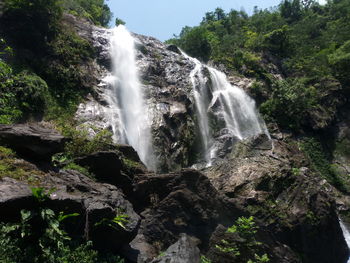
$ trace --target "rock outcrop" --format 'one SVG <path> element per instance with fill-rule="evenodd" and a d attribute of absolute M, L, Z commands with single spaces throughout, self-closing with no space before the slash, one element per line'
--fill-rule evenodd
<path fill-rule="evenodd" d="M 273 239 L 289 247 L 289 250 L 303 255 L 305 262 L 342 262 L 346 257 L 348 250 L 340 229 L 336 209 L 335 200 L 331 197 L 332 187 L 306 167 L 308 163 L 293 141 L 286 139 L 280 141 L 274 140 L 273 148 L 269 150 L 264 145 L 267 141 L 253 142 L 241 142 L 236 148 L 230 161 L 208 169 L 204 171 L 218 191 L 226 195 L 243 210 L 254 216 L 257 220 L 261 220 L 262 227 L 274 236 Z M 329 239 L 338 241 L 331 244 L 327 243 Z M 283 262 L 279 259 L 272 258 L 274 262 Z"/>
<path fill-rule="evenodd" d="M 156 259 L 151 262 L 152 263 L 200 263 L 200 251 L 193 240 L 189 237 L 186 235 L 182 235 L 180 239 L 174 244 L 169 247 L 164 253 L 165 254 Z"/>
<path fill-rule="evenodd" d="M 104 249 L 108 248 L 113 251 L 117 250 L 126 243 L 128 243 L 135 237 L 140 222 L 140 218 L 134 211 L 132 206 L 125 198 L 121 191 L 114 186 L 95 182 L 91 179 L 73 170 L 64 170 L 59 173 L 53 173 L 47 174 L 42 178 L 37 178 L 40 182 L 40 186 L 44 188 L 48 192 L 52 192 L 46 206 L 58 212 L 73 213 L 79 213 L 79 216 L 73 220 L 71 224 L 68 222 L 67 228 L 69 233 L 74 236 L 84 237 L 88 240 L 93 240 L 96 246 Z M 4 177 L 6 178 L 0 179 L 0 221 L 5 222 L 20 220 L 20 211 L 23 209 L 30 210 L 34 208 L 35 204 L 35 198 L 32 194 L 31 190 L 32 186 L 25 182 Z M 111 220 L 121 213 L 127 215 L 128 221 L 123 229 L 117 225 L 113 228 L 107 225 L 96 225 L 103 220 Z"/>
<path fill-rule="evenodd" d="M 56 131 L 38 124 L 26 124 L 6 125 L 0 124 L 0 143 L 8 146 L 13 149 L 19 154 L 27 157 L 32 159 L 43 160 L 51 160 L 52 155 L 59 152 L 62 152 L 64 145 L 67 140 L 60 134 Z"/>

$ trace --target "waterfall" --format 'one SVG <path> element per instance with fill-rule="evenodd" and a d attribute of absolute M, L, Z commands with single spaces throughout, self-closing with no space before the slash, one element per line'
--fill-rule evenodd
<path fill-rule="evenodd" d="M 203 146 L 203 151 L 206 163 L 211 164 L 211 160 L 215 158 L 215 151 L 213 147 L 213 139 L 209 127 L 209 121 L 207 112 L 208 106 L 208 98 L 206 92 L 206 85 L 204 77 L 202 72 L 203 68 L 201 62 L 196 59 L 189 56 L 183 52 L 182 53 L 184 56 L 195 64 L 195 68 L 191 71 L 190 76 L 191 83 L 193 88 L 193 92 L 195 100 L 195 104 L 198 115 L 198 119 L 199 129 Z"/>
<path fill-rule="evenodd" d="M 350 249 L 350 235 L 349 231 L 345 225 L 342 221 L 343 220 L 339 219 L 340 226 L 342 230 L 344 238 L 346 242 L 349 249 Z M 350 256 L 347 262 L 348 263 L 350 263 Z"/>
<path fill-rule="evenodd" d="M 229 83 L 225 74 L 213 68 L 208 67 L 212 81 L 213 97 L 211 102 L 209 108 L 213 107 L 218 102 L 219 102 L 224 119 L 229 133 L 241 140 L 254 136 L 265 132 L 269 137 L 265 124 L 258 114 L 254 100 L 247 95 L 244 90 L 232 85 Z"/>
<path fill-rule="evenodd" d="M 225 74 L 211 67 L 206 65 L 182 52 L 183 56 L 193 62 L 195 66 L 190 75 L 198 118 L 198 123 L 201 136 L 205 160 L 208 165 L 211 165 L 212 160 L 216 158 L 216 152 L 215 141 L 213 137 L 208 114 L 211 110 L 219 118 L 223 119 L 225 123 L 226 132 L 230 137 L 242 140 L 260 134 L 265 133 L 270 139 L 270 136 L 263 120 L 259 115 L 256 108 L 255 101 L 251 98 L 240 88 L 229 83 Z M 212 87 L 208 89 L 207 84 L 202 72 L 205 67 L 209 71 Z"/>
<path fill-rule="evenodd" d="M 155 165 L 152 148 L 151 124 L 148 115 L 148 110 L 144 98 L 142 87 L 139 81 L 135 55 L 135 40 L 123 25 L 114 28 L 110 39 L 113 74 L 104 80 L 110 84 L 111 88 L 106 91 L 105 97 L 109 105 L 109 109 L 107 113 L 109 121 L 112 126 L 114 140 L 119 143 L 125 143 L 131 145 L 137 152 L 142 162 L 150 169 L 155 169 Z"/>

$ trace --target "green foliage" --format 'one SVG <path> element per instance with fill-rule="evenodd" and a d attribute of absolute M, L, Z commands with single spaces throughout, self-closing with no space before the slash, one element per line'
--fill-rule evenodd
<path fill-rule="evenodd" d="M 112 17 L 112 14 L 108 6 L 104 0 L 62 0 L 64 9 L 74 15 L 86 18 L 90 20 L 97 25 L 101 25 L 102 26 L 107 27 Z"/>
<path fill-rule="evenodd" d="M 191 56 L 196 57 L 204 61 L 208 61 L 210 57 L 211 49 L 208 36 L 207 37 L 207 32 L 205 28 L 199 27 L 189 28 L 191 27 L 186 27 L 181 30 L 180 39 L 173 39 L 168 41 L 168 43 L 172 43 L 180 46 L 187 53 Z"/>
<path fill-rule="evenodd" d="M 0 92 L 4 96 L 0 100 L 0 122 L 5 123 L 10 123 L 25 120 L 35 112 L 35 118 L 41 119 L 43 113 L 48 120 L 55 120 L 63 116 L 72 116 L 81 100 L 90 91 L 90 72 L 87 72 L 89 67 L 82 67 L 92 61 L 95 55 L 95 51 L 92 46 L 61 21 L 63 9 L 67 10 L 70 5 L 60 0 L 5 0 L 5 13 L 1 18 L 4 30 L 3 34 L 9 42 L 13 43 L 16 56 L 14 60 L 18 69 L 31 69 L 23 73 L 16 74 L 11 72 L 9 80 L 5 83 L 1 81 L 11 92 Z M 110 18 L 107 14 L 111 15 L 107 5 L 105 5 L 103 0 L 75 1 L 67 1 L 83 7 L 86 12 L 96 23 L 107 24 Z M 21 96 L 17 96 L 13 86 L 21 92 L 25 92 L 22 101 L 17 101 Z M 6 68 L 1 60 L 0 71 L 7 72 Z M 2 48 L 3 44 L 1 40 L 0 47 L 0 56 L 3 52 Z M 46 83 L 39 83 L 43 78 Z M 42 95 L 45 98 L 42 103 Z"/>
<path fill-rule="evenodd" d="M 32 190 L 38 203 L 33 210 L 21 210 L 21 221 L 17 223 L 0 224 L 0 262 L 7 263 L 16 263 L 20 262 L 35 263 L 41 262 L 54 263 L 121 263 L 125 261 L 115 255 L 101 254 L 93 249 L 91 242 L 84 243 L 74 242 L 63 229 L 61 222 L 69 218 L 80 216 L 76 213 L 70 214 L 63 214 L 62 212 L 58 215 L 52 210 L 45 206 L 45 202 L 49 198 L 47 193 L 41 188 L 36 188 Z"/>
<path fill-rule="evenodd" d="M 348 40 L 340 47 L 333 53 L 328 57 L 329 61 L 332 66 L 334 73 L 343 83 L 348 84 L 350 83 L 350 79 L 349 75 L 350 69 L 350 40 Z"/>
<path fill-rule="evenodd" d="M 269 262 L 270 260 L 267 255 L 268 254 L 262 254 L 264 255 L 260 256 L 256 254 L 253 256 L 255 257 L 255 261 L 251 260 L 248 260 L 247 263 L 260 263 Z"/>
<path fill-rule="evenodd" d="M 125 25 L 125 23 L 122 19 L 118 18 L 116 18 L 115 21 L 115 25 L 117 26 L 121 25 Z"/>
<path fill-rule="evenodd" d="M 236 221 L 236 224 L 228 228 L 227 231 L 229 233 L 239 233 L 240 236 L 247 240 L 254 238 L 254 237 L 257 232 L 258 228 L 255 224 L 253 216 L 248 217 L 250 218 L 243 217 L 239 217 Z"/>
<path fill-rule="evenodd" d="M 317 91 L 313 86 L 305 84 L 302 79 L 288 79 L 286 80 L 277 81 L 272 84 L 272 93 L 269 99 L 262 104 L 260 110 L 265 116 L 268 119 L 277 121 L 280 126 L 296 130 L 300 128 L 305 121 L 308 111 L 309 110 L 317 107 L 317 103 L 318 95 Z"/>
<path fill-rule="evenodd" d="M 268 33 L 263 36 L 264 40 L 264 47 L 271 52 L 272 52 L 278 55 L 282 55 L 287 54 L 289 42 L 288 41 L 289 27 L 285 24 L 282 28 L 276 29 Z"/>
<path fill-rule="evenodd" d="M 64 135 L 72 140 L 65 145 L 65 153 L 68 158 L 72 158 L 90 154 L 98 151 L 107 150 L 113 148 L 113 144 L 112 135 L 110 131 L 106 130 L 99 131 L 96 135 L 91 138 L 87 130 L 83 129 L 78 130 L 70 127 L 66 127 L 62 130 Z"/>
<path fill-rule="evenodd" d="M 74 163 L 75 162 L 71 162 L 69 163 L 62 168 L 68 170 L 74 170 L 80 172 L 80 173 L 85 175 L 89 177 L 91 177 L 92 176 L 87 168 L 81 166 Z"/>
<path fill-rule="evenodd" d="M 112 228 L 116 228 L 116 226 L 118 226 L 124 229 L 126 229 L 126 225 L 129 221 L 129 216 L 119 209 L 117 209 L 117 212 L 115 217 L 111 219 L 104 218 L 99 222 L 94 225 L 98 227 L 99 226 L 104 225 L 108 226 Z"/>
<path fill-rule="evenodd" d="M 333 185 L 339 190 L 343 192 L 348 193 L 350 190 L 349 186 L 345 183 L 336 171 L 332 166 L 330 161 L 329 156 L 327 156 L 326 152 L 323 148 L 322 144 L 315 138 L 309 137 L 311 138 L 305 138 L 300 144 L 301 148 L 308 158 L 311 164 L 312 169 L 326 179 L 329 183 Z"/>
<path fill-rule="evenodd" d="M 240 217 L 236 220 L 235 224 L 227 229 L 227 238 L 222 239 L 220 243 L 215 245 L 215 248 L 222 253 L 228 254 L 231 259 L 238 262 L 265 262 L 269 262 L 269 257 L 264 253 L 260 257 L 258 253 L 263 253 L 262 248 L 262 244 L 256 240 L 256 236 L 258 229 L 256 225 L 252 216 L 248 217 Z M 233 238 L 235 235 L 242 239 Z M 254 257 L 255 261 L 248 258 Z"/>
<path fill-rule="evenodd" d="M 0 179 L 3 177 L 8 177 L 13 178 L 19 180 L 25 180 L 29 183 L 34 184 L 36 181 L 35 177 L 37 176 L 41 176 L 44 174 L 40 171 L 34 169 L 33 166 L 23 161 L 18 161 L 20 160 L 16 159 L 16 155 L 12 150 L 2 146 L 0 146 Z"/>
<path fill-rule="evenodd" d="M 299 176 L 300 174 L 300 169 L 298 168 L 292 168 L 292 170 L 291 170 L 293 175 L 295 176 Z"/>
<path fill-rule="evenodd" d="M 40 187 L 35 187 L 37 188 L 31 188 L 32 194 L 35 199 L 40 203 L 47 201 L 50 199 L 50 194 L 55 190 L 51 190 L 48 192 L 46 192 L 44 188 Z"/>
<path fill-rule="evenodd" d="M 4 13 L 1 19 L 7 35 L 14 39 L 19 46 L 26 46 L 38 51 L 46 45 L 47 41 L 55 37 L 59 27 L 59 22 L 62 15 L 62 9 L 59 0 L 5 0 L 5 8 Z"/>
<path fill-rule="evenodd" d="M 17 74 L 14 73 L 11 66 L 0 60 L 0 123 L 5 124 L 9 124 L 18 121 L 30 118 L 31 116 L 36 117 L 44 114 L 47 104 L 48 97 L 49 97 L 47 85 L 45 81 L 35 74 L 27 71 L 23 71 Z"/>
<path fill-rule="evenodd" d="M 205 255 L 201 255 L 201 257 L 200 261 L 201 259 L 200 263 L 212 263 L 212 261 L 204 256 Z"/>
<path fill-rule="evenodd" d="M 85 40 L 79 36 L 70 29 L 65 27 L 61 29 L 60 34 L 48 44 L 47 51 L 49 53 L 49 57 L 43 58 L 39 64 L 35 66 L 51 88 L 49 89 L 52 99 L 49 105 L 48 119 L 57 119 L 62 113 L 65 115 L 73 115 L 78 105 L 82 99 L 90 90 L 87 86 L 87 80 L 89 72 L 83 71 L 81 65 L 88 63 L 91 61 L 95 54 L 93 47 Z"/>

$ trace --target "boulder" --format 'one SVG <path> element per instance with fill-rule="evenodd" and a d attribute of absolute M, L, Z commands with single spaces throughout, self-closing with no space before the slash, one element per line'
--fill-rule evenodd
<path fill-rule="evenodd" d="M 200 263 L 200 251 L 196 245 L 196 244 L 190 237 L 185 234 L 183 234 L 177 242 L 169 247 L 164 253 L 165 254 L 161 256 L 156 259 L 155 259 L 150 263 Z"/>
<path fill-rule="evenodd" d="M 134 174 L 142 174 L 147 170 L 139 160 L 137 153 L 129 146 L 125 145 L 118 145 L 118 151 L 103 151 L 97 152 L 81 157 L 75 159 L 74 162 L 82 166 L 87 167 L 94 176 L 98 181 L 108 183 L 114 185 L 123 190 L 124 193 L 127 194 L 131 192 L 133 187 L 133 181 L 132 181 Z M 126 154 L 129 158 L 125 158 Z"/>
<path fill-rule="evenodd" d="M 6 145 L 16 151 L 16 153 L 28 159 L 41 160 L 51 160 L 52 155 L 59 152 L 62 152 L 67 139 L 55 130 L 42 126 L 39 124 L 22 124 L 4 125 L 0 124 L 0 144 Z"/>
<path fill-rule="evenodd" d="M 11 222 L 20 220 L 20 209 L 30 209 L 34 204 L 34 200 L 29 186 L 27 183 L 21 182 L 21 183 L 14 179 L 5 177 L 5 178 L 0 179 L 0 222 Z"/>
<path fill-rule="evenodd" d="M 112 185 L 95 182 L 91 179 L 73 170 L 66 170 L 56 174 L 47 174 L 42 178 L 40 178 L 41 186 L 48 192 L 52 192 L 49 199 L 45 205 L 58 213 L 62 211 L 66 214 L 73 213 L 79 213 L 79 216 L 65 221 L 65 227 L 70 236 L 85 237 L 86 239 L 94 241 L 94 245 L 99 248 L 115 251 L 131 241 L 136 236 L 139 225 L 140 218 L 134 211 L 132 205 L 125 198 L 121 191 Z M 19 220 L 21 209 L 35 209 L 36 202 L 31 193 L 30 187 L 27 183 L 8 178 L 4 178 L 0 180 L 0 221 L 10 221 Z M 113 222 L 114 217 L 122 215 L 126 215 L 127 221 L 123 227 Z"/>

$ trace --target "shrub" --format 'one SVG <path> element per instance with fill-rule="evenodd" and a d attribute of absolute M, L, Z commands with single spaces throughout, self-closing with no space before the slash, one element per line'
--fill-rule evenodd
<path fill-rule="evenodd" d="M 248 217 L 240 217 L 236 220 L 235 224 L 228 228 L 226 232 L 226 238 L 222 239 L 220 243 L 215 245 L 215 248 L 222 253 L 227 254 L 233 260 L 239 262 L 269 262 L 269 258 L 262 248 L 262 244 L 256 240 L 256 236 L 258 228 L 256 225 L 252 216 Z M 253 256 L 256 261 L 250 260 Z M 237 240 L 237 234 L 239 238 Z M 263 256 L 259 256 L 260 253 Z"/>
<path fill-rule="evenodd" d="M 312 86 L 305 85 L 302 79 L 286 79 L 288 80 L 275 81 L 272 85 L 272 97 L 260 105 L 260 110 L 266 119 L 276 121 L 281 127 L 297 130 L 304 124 L 308 111 L 309 110 L 318 106 L 317 90 Z"/>
<path fill-rule="evenodd" d="M 71 217 L 79 216 L 79 214 L 72 214 L 64 215 L 62 212 L 58 215 L 52 210 L 46 207 L 46 202 L 49 198 L 49 194 L 45 192 L 42 188 L 34 188 L 32 189 L 36 202 L 35 207 L 31 210 L 21 210 L 21 221 L 17 223 L 0 224 L 0 262 L 7 263 L 15 263 L 19 262 L 34 263 L 40 262 L 53 263 L 121 263 L 125 262 L 120 257 L 110 254 L 106 254 L 102 255 L 97 251 L 92 248 L 92 242 L 84 242 L 72 241 L 62 227 L 61 222 Z"/>
<path fill-rule="evenodd" d="M 43 174 L 41 171 L 37 170 L 31 165 L 23 161 L 16 159 L 16 154 L 12 150 L 2 146 L 0 146 L 0 179 L 3 177 L 8 177 L 13 178 L 19 180 L 25 180 L 32 184 L 36 183 L 37 179 L 35 178 L 38 176 L 42 176 Z"/>
<path fill-rule="evenodd" d="M 301 148 L 308 158 L 311 164 L 311 168 L 318 173 L 331 184 L 335 186 L 339 190 L 343 192 L 348 193 L 350 189 L 342 179 L 337 172 L 332 166 L 328 156 L 323 148 L 322 144 L 315 138 L 309 137 L 311 138 L 305 138 L 300 144 Z"/>
<path fill-rule="evenodd" d="M 48 91 L 48 87 L 45 81 L 35 74 L 28 71 L 23 71 L 18 74 L 15 74 L 10 66 L 4 62 L 0 60 L 0 123 L 7 124 L 27 119 L 31 117 L 35 117 L 43 115 L 46 109 L 47 101 L 49 96 Z"/>
<path fill-rule="evenodd" d="M 85 129 L 78 130 L 73 128 L 65 128 L 63 134 L 68 137 L 72 140 L 65 145 L 65 151 L 66 155 L 70 158 L 78 157 L 83 155 L 87 155 L 99 151 L 112 149 L 113 147 L 112 133 L 110 131 L 106 130 L 99 131 L 94 137 L 90 137 L 88 131 Z"/>
<path fill-rule="evenodd" d="M 42 48 L 46 46 L 47 41 L 53 39 L 58 31 L 59 25 L 59 21 L 62 15 L 62 9 L 59 0 L 4 0 L 5 4 L 4 13 L 1 19 L 1 22 L 4 26 L 6 34 L 14 40 L 18 46 L 25 47 L 30 47 L 31 50 L 42 51 Z"/>

